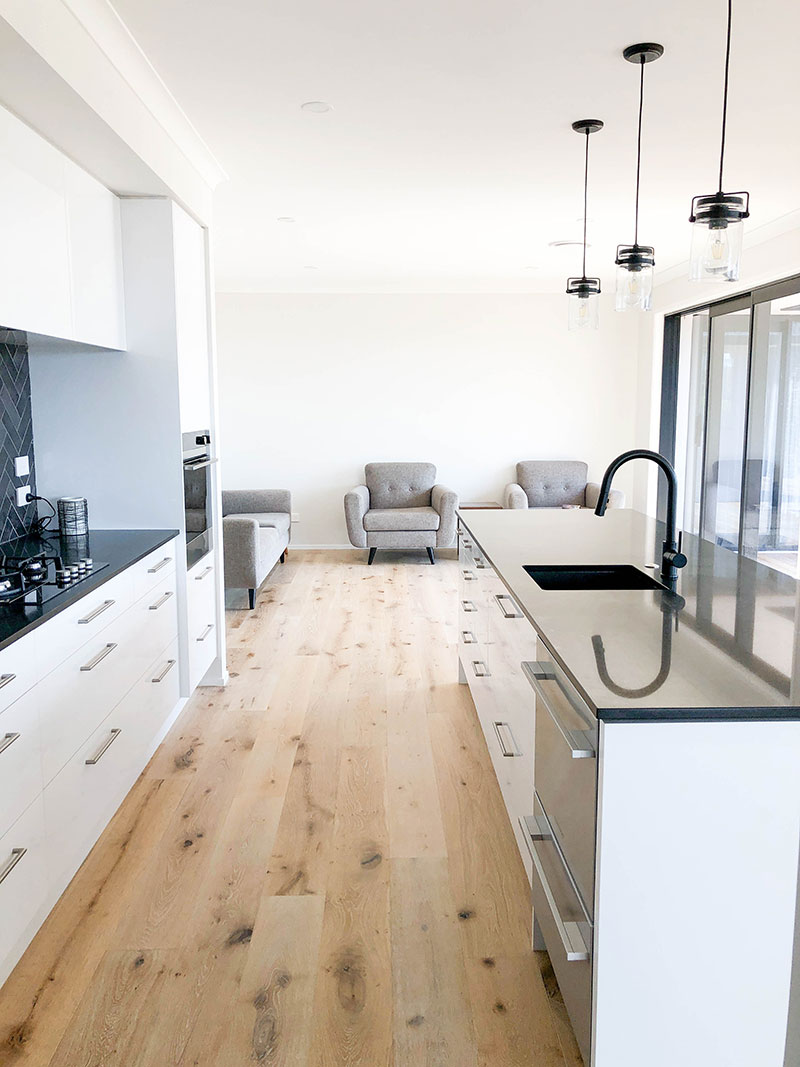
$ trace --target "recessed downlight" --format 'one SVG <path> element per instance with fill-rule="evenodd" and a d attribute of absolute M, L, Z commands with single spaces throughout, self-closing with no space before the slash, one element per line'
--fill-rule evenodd
<path fill-rule="evenodd" d="M 288 216 L 280 216 L 275 220 L 280 223 L 293 223 L 296 221 L 294 217 Z"/>
<path fill-rule="evenodd" d="M 301 104 L 301 110 L 317 114 L 325 113 L 332 110 L 332 106 L 324 101 L 314 100 L 312 101 L 307 101 Z"/>
<path fill-rule="evenodd" d="M 573 247 L 583 247 L 583 242 L 579 240 L 556 240 L 548 243 L 548 247 L 554 248 Z M 591 244 L 587 243 L 586 248 L 591 247 Z"/>
<path fill-rule="evenodd" d="M 315 271 L 319 269 L 318 266 L 314 265 L 304 265 L 303 269 L 306 270 L 311 271 Z"/>

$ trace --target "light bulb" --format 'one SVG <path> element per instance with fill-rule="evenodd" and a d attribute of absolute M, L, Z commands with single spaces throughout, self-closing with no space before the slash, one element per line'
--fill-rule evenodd
<path fill-rule="evenodd" d="M 692 253 L 690 272 L 690 280 L 707 280 L 730 281 L 738 279 L 742 244 L 743 225 L 741 221 L 732 221 L 723 226 L 711 226 L 698 222 L 693 225 Z"/>
<path fill-rule="evenodd" d="M 588 298 L 579 298 L 579 307 L 578 314 L 579 318 L 582 322 L 586 319 L 588 312 Z"/>

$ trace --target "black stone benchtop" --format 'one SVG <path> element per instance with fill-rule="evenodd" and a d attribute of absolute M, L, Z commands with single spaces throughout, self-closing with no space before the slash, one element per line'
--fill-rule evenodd
<path fill-rule="evenodd" d="M 86 538 L 60 539 L 57 531 L 43 538 L 31 537 L 4 543 L 0 548 L 0 553 L 9 556 L 33 556 L 42 552 L 52 555 L 60 555 L 68 561 L 75 554 L 91 557 L 97 565 L 105 563 L 109 564 L 75 585 L 62 591 L 41 606 L 16 604 L 0 605 L 0 649 L 5 648 L 63 610 L 99 588 L 119 573 L 178 536 L 178 530 L 92 530 Z"/>
<path fill-rule="evenodd" d="M 540 659 L 552 659 L 571 680 L 597 717 L 606 721 L 800 720 L 800 583 L 788 575 L 696 537 L 684 536 L 683 547 L 689 565 L 679 573 L 676 596 L 665 589 L 547 590 L 539 587 L 524 569 L 525 565 L 582 565 L 631 564 L 657 578 L 664 532 L 663 524 L 631 509 L 609 509 L 601 519 L 588 509 L 531 509 L 460 512 L 459 517 L 534 627 L 541 641 Z"/>

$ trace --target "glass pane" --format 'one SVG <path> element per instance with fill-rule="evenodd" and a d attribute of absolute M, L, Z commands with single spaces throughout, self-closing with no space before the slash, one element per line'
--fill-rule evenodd
<path fill-rule="evenodd" d="M 738 552 L 748 374 L 750 308 L 712 317 L 711 331 L 706 453 L 704 477 L 703 536 L 718 545 Z"/>
<path fill-rule="evenodd" d="M 702 481 L 709 328 L 709 313 L 705 311 L 682 315 L 680 334 L 679 369 L 676 425 L 675 468 L 679 475 L 679 491 L 682 495 L 677 514 L 682 517 L 682 529 L 694 534 L 699 534 Z"/>
<path fill-rule="evenodd" d="M 800 539 L 800 293 L 756 306 L 748 439 L 744 550 L 747 555 L 798 578 L 798 543 Z"/>

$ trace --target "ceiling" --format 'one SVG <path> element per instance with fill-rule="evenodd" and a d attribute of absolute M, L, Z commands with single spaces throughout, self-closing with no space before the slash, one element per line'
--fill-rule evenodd
<path fill-rule="evenodd" d="M 621 0 L 555 4 L 541 0 L 407 0 L 403 4 L 374 0 L 112 0 L 119 14 L 231 178 L 215 194 L 217 285 L 222 291 L 545 291 L 562 289 L 567 275 L 580 273 L 580 248 L 553 250 L 548 242 L 579 238 L 582 220 L 583 139 L 569 128 L 573 118 L 599 117 L 606 128 L 591 139 L 588 270 L 612 284 L 615 245 L 632 241 L 638 70 L 621 59 L 622 47 L 641 40 L 663 43 L 665 56 L 646 70 L 640 240 L 656 245 L 657 271 L 676 266 L 688 257 L 690 197 L 716 190 L 726 9 L 724 0 L 674 0 L 662 5 Z M 794 120 L 800 75 L 790 48 L 782 58 L 775 43 L 800 37 L 800 7 L 795 0 L 735 0 L 725 189 L 751 191 L 750 232 L 800 207 L 800 141 Z M 333 108 L 323 115 L 302 111 L 301 102 L 326 100 Z"/>

